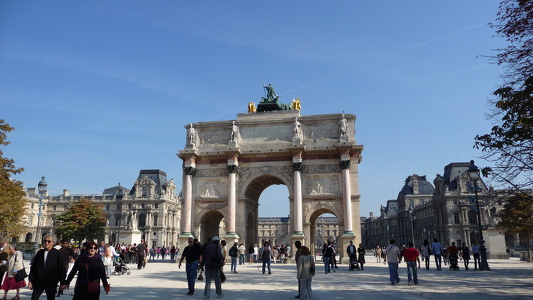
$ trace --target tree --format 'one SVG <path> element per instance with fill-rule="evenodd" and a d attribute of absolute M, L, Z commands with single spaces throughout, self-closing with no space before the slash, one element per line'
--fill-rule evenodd
<path fill-rule="evenodd" d="M 483 176 L 491 175 L 496 181 L 510 188 L 512 194 L 531 188 L 533 181 L 532 177 L 533 161 L 533 67 L 533 0 L 503 0 L 500 4 L 497 20 L 499 22 L 489 24 L 492 28 L 496 28 L 497 35 L 506 39 L 510 45 L 502 49 L 496 49 L 499 53 L 492 57 L 496 64 L 504 66 L 505 70 L 502 76 L 505 80 L 504 84 L 494 92 L 496 99 L 489 100 L 494 106 L 492 113 L 487 117 L 495 122 L 490 134 L 476 135 L 474 147 L 482 150 L 484 154 L 481 158 L 485 159 L 494 164 L 494 167 L 486 167 L 482 169 Z"/>
<path fill-rule="evenodd" d="M 497 36 L 504 38 L 511 44 L 503 49 L 495 49 L 499 52 L 496 56 L 492 56 L 496 64 L 505 66 L 505 74 L 502 76 L 507 79 L 507 84 L 512 86 L 521 85 L 529 77 L 533 74 L 533 1 L 529 0 L 503 0 L 500 4 L 497 19 L 498 23 L 489 23 L 491 27 L 496 29 Z"/>
<path fill-rule="evenodd" d="M 509 199 L 505 204 L 503 210 L 498 214 L 501 220 L 498 224 L 498 228 L 499 228 L 510 234 L 519 234 L 520 238 L 525 240 L 527 242 L 528 254 L 528 261 L 531 262 L 531 249 L 530 244 L 533 233 L 533 202 L 530 200 L 531 196 L 525 194 L 519 193 Z"/>
<path fill-rule="evenodd" d="M 499 98 L 495 107 L 501 112 L 497 115 L 500 119 L 500 124 L 493 127 L 490 134 L 480 135 L 476 136 L 475 148 L 480 148 L 484 153 L 483 158 L 494 164 L 494 167 L 489 167 L 483 168 L 482 173 L 486 176 L 490 174 L 498 181 L 507 183 L 515 193 L 527 188 L 531 188 L 533 181 L 532 175 L 533 171 L 533 76 L 527 79 L 522 90 L 514 90 L 509 86 L 503 87 L 495 91 L 493 94 Z"/>
<path fill-rule="evenodd" d="M 23 223 L 23 217 L 26 211 L 26 200 L 22 182 L 20 181 L 11 179 L 11 175 L 20 173 L 25 169 L 21 168 L 16 168 L 13 159 L 4 158 L 2 149 L 0 152 L 0 232 L 0 236 L 8 237 L 18 237 L 26 228 Z M 11 143 L 7 140 L 7 133 L 11 132 L 14 128 L 12 127 L 2 119 L 0 119 L 0 146 L 6 146 Z"/>
<path fill-rule="evenodd" d="M 99 203 L 95 203 L 88 199 L 83 198 L 76 201 L 70 205 L 65 212 L 56 217 L 54 224 L 57 235 L 63 239 L 73 239 L 81 244 L 82 240 L 95 240 L 104 235 L 106 231 L 107 224 L 107 220 L 103 211 L 103 206 Z"/>

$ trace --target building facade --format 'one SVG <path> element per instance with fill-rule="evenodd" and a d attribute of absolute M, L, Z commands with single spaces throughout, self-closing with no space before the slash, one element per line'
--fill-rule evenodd
<path fill-rule="evenodd" d="M 128 189 L 120 185 L 105 189 L 102 194 L 76 195 L 71 194 L 69 190 L 64 190 L 62 195 L 49 195 L 47 187 L 47 183 L 44 177 L 39 183 L 38 188 L 28 188 L 26 192 L 28 203 L 26 218 L 27 232 L 19 237 L 18 242 L 41 242 L 42 237 L 45 233 L 54 231 L 54 220 L 60 214 L 66 211 L 69 205 L 82 198 L 89 199 L 102 205 L 108 222 L 107 233 L 99 239 L 111 243 L 124 243 L 128 244 L 139 243 L 142 238 L 151 246 L 166 246 L 177 245 L 180 229 L 180 202 L 173 179 L 167 180 L 166 173 L 160 170 L 141 170 L 132 188 Z"/>
<path fill-rule="evenodd" d="M 469 247 L 475 242 L 479 243 L 479 234 L 475 193 L 477 187 L 483 235 L 489 258 L 507 258 L 505 236 L 495 227 L 499 220 L 497 215 L 503 208 L 503 194 L 488 188 L 481 179 L 474 184 L 467 175 L 471 163 L 461 162 L 449 164 L 445 166 L 443 175 L 437 174 L 432 185 L 425 176 L 414 175 L 408 176 L 396 200 L 389 200 L 386 206 L 381 208 L 381 215 L 376 218 L 367 218 L 362 222 L 364 246 L 368 248 L 373 248 L 378 245 L 386 246 L 389 240 L 394 238 L 399 245 L 407 245 L 408 241 L 413 241 L 418 248 L 426 238 L 431 243 L 435 238 L 445 245 L 449 245 L 453 242 L 460 246 L 464 241 Z"/>

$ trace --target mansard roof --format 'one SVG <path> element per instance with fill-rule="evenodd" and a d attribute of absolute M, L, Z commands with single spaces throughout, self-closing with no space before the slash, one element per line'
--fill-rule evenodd
<path fill-rule="evenodd" d="M 414 192 L 413 181 L 416 180 L 418 181 L 418 194 L 422 195 L 427 194 L 428 194 L 432 195 L 434 192 L 434 188 L 432 184 L 426 180 L 426 176 L 419 176 L 415 174 L 415 175 L 408 176 L 402 189 L 400 192 L 401 195 L 412 195 L 416 194 Z"/>
<path fill-rule="evenodd" d="M 107 195 L 126 195 L 131 192 L 130 191 L 130 190 L 124 187 L 119 183 L 117 186 L 112 187 L 104 189 L 104 190 L 102 193 L 102 194 Z"/>
<path fill-rule="evenodd" d="M 446 186 L 448 186 L 448 189 L 451 191 L 457 190 L 458 186 L 458 183 L 457 178 L 461 174 L 468 170 L 470 163 L 468 162 L 454 162 L 456 163 L 451 163 L 444 167 L 444 173 L 443 179 L 445 187 Z"/>
<path fill-rule="evenodd" d="M 137 178 L 136 182 L 141 179 L 145 176 L 149 179 L 153 181 L 155 184 L 155 192 L 157 195 L 161 195 L 164 191 L 166 191 L 168 183 L 166 174 L 164 171 L 157 169 L 150 169 L 148 170 L 140 170 L 138 178 Z M 134 185 L 129 194 L 130 195 L 134 195 L 136 191 L 135 184 Z"/>

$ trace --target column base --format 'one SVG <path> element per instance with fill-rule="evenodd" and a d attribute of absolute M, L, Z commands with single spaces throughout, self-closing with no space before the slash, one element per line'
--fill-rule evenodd
<path fill-rule="evenodd" d="M 347 236 L 354 237 L 355 235 L 355 234 L 352 230 L 348 230 L 343 232 L 343 236 Z"/>
<path fill-rule="evenodd" d="M 304 235 L 303 231 L 294 231 L 292 235 L 292 237 L 304 237 Z"/>

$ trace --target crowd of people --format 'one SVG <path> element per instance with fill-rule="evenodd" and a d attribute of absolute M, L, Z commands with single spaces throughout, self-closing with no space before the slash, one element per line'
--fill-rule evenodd
<path fill-rule="evenodd" d="M 0 238 L 0 278 L 4 278 L 1 288 L 5 294 L 0 300 L 7 300 L 8 291 L 14 290 L 16 293 L 12 300 L 20 300 L 20 289 L 27 286 L 32 292 L 32 299 L 36 300 L 45 292 L 48 300 L 62 296 L 64 290 L 68 289 L 73 278 L 78 275 L 72 296 L 74 300 L 83 299 L 99 299 L 101 285 L 107 294 L 111 289 L 108 280 L 116 269 L 117 262 L 136 264 L 139 270 L 143 269 L 148 261 L 159 259 L 164 260 L 167 254 L 173 262 L 178 259 L 179 248 L 173 247 L 148 247 L 145 241 L 133 245 L 100 243 L 90 242 L 84 243 L 82 248 L 72 248 L 68 241 L 57 242 L 57 236 L 48 232 L 44 237 L 44 244 L 33 258 L 27 279 L 18 280 L 17 271 L 24 269 L 22 252 L 14 245 L 9 244 L 5 238 Z M 198 240 L 191 237 L 180 258 L 178 268 L 185 261 L 185 268 L 188 285 L 187 295 L 194 295 L 196 281 L 205 279 L 204 296 L 208 300 L 211 295 L 211 282 L 215 283 L 215 292 L 219 298 L 223 298 L 222 283 L 227 279 L 223 269 L 227 261 L 231 262 L 230 273 L 237 273 L 238 265 L 257 263 L 263 274 L 272 275 L 271 263 L 283 262 L 289 257 L 290 245 L 273 246 L 266 242 L 260 247 L 256 244 L 247 247 L 236 242 L 229 246 L 216 235 L 202 245 Z M 404 260 L 407 267 L 408 285 L 418 284 L 418 271 L 421 267 L 421 261 L 424 261 L 426 270 L 430 270 L 430 257 L 434 256 L 436 270 L 442 270 L 442 262 L 454 270 L 459 260 L 463 261 L 465 270 L 469 270 L 470 257 L 474 256 L 474 268 L 478 270 L 479 258 L 479 247 L 474 243 L 471 249 L 464 242 L 459 247 L 453 243 L 448 247 L 443 245 L 436 238 L 431 245 L 426 239 L 417 250 L 411 241 L 407 246 L 398 247 L 393 239 L 387 247 L 377 246 L 373 251 L 377 263 L 388 264 L 391 285 L 400 283 L 399 266 Z M 315 259 L 309 248 L 296 241 L 295 259 L 297 268 L 298 288 L 299 293 L 295 298 L 313 299 L 311 283 L 316 270 Z M 325 275 L 338 269 L 336 257 L 341 253 L 332 241 L 327 241 L 318 253 L 324 265 Z M 345 251 L 352 271 L 356 265 L 358 270 L 364 271 L 366 251 L 361 243 L 356 247 L 351 240 Z"/>
<path fill-rule="evenodd" d="M 385 249 L 378 246 L 373 250 L 378 264 L 383 258 L 383 263 L 388 263 L 389 268 L 390 280 L 391 286 L 400 282 L 398 271 L 399 262 L 406 261 L 408 277 L 408 285 L 418 284 L 417 269 L 421 269 L 421 260 L 425 262 L 425 269 L 430 271 L 430 258 L 433 254 L 437 272 L 442 270 L 442 263 L 449 265 L 451 270 L 459 270 L 458 261 L 462 259 L 465 270 L 469 270 L 469 265 L 472 253 L 474 260 L 475 271 L 480 265 L 480 257 L 479 246 L 474 242 L 471 250 L 464 241 L 460 247 L 456 246 L 455 242 L 452 242 L 450 246 L 444 246 L 435 238 L 431 246 L 428 240 L 424 240 L 422 245 L 418 250 L 414 247 L 413 242 L 409 242 L 407 248 L 404 244 L 401 249 L 396 244 L 396 242 L 393 238 Z"/>

